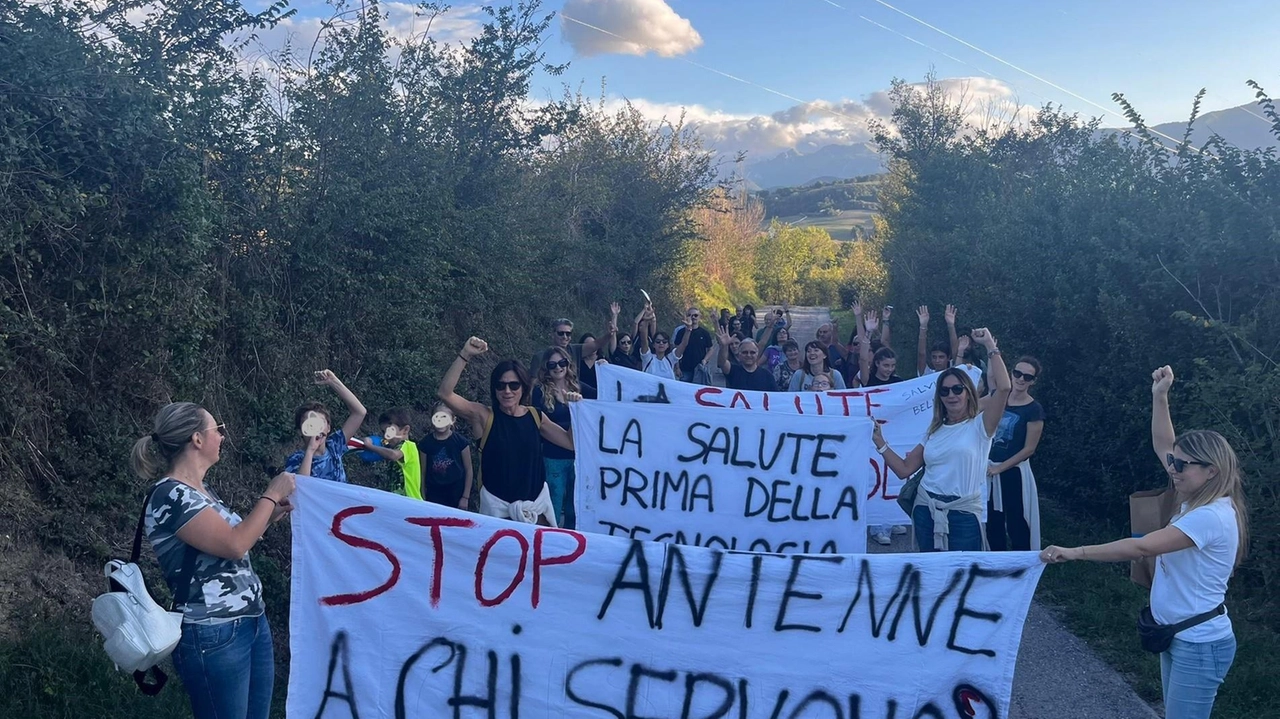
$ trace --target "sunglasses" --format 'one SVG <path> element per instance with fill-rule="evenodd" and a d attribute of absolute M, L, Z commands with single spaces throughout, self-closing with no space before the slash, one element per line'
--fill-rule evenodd
<path fill-rule="evenodd" d="M 506 390 L 514 392 L 522 390 L 523 386 L 521 382 L 517 381 L 503 382 L 505 381 L 499 381 L 494 384 L 494 389 L 498 391 Z"/>
<path fill-rule="evenodd" d="M 555 334 L 561 337 L 572 337 L 572 331 L 556 331 Z"/>
<path fill-rule="evenodd" d="M 1188 465 L 1209 466 L 1208 463 L 1190 460 L 1184 460 L 1176 457 L 1171 453 L 1167 453 L 1166 458 L 1167 464 L 1173 468 L 1175 472 L 1182 473 Z"/>
<path fill-rule="evenodd" d="M 546 369 L 551 370 L 559 368 L 567 368 L 569 364 L 568 360 L 562 359 L 558 361 L 549 361 L 545 363 Z"/>
<path fill-rule="evenodd" d="M 961 383 L 948 386 L 941 386 L 939 390 L 939 395 L 943 397 L 947 396 L 949 394 L 957 396 L 964 394 L 965 388 Z"/>
<path fill-rule="evenodd" d="M 618 341 L 619 346 L 620 345 L 628 345 L 633 343 L 630 339 L 623 339 Z"/>
<path fill-rule="evenodd" d="M 1011 374 L 1014 379 L 1020 379 L 1029 382 L 1034 382 L 1036 379 L 1036 375 L 1022 372 L 1016 369 L 1012 369 Z"/>
<path fill-rule="evenodd" d="M 654 344 L 668 344 L 670 340 L 663 338 L 658 338 L 654 340 Z"/>
<path fill-rule="evenodd" d="M 221 423 L 209 428 L 205 428 L 199 431 L 206 432 L 212 430 L 217 432 L 222 438 L 226 436 L 226 423 Z"/>

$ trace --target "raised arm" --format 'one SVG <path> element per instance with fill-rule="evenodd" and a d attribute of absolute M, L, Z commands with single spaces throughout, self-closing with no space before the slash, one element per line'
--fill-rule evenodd
<path fill-rule="evenodd" d="M 917 376 L 923 375 L 927 367 L 928 351 L 928 326 L 930 319 L 928 308 L 926 305 L 921 305 L 917 310 L 917 315 L 919 319 L 918 347 L 917 356 Z"/>
<path fill-rule="evenodd" d="M 717 332 L 718 346 L 717 344 L 716 363 L 722 373 L 727 376 L 731 370 L 731 363 L 728 355 L 729 349 L 730 337 L 726 330 L 717 328 Z"/>
<path fill-rule="evenodd" d="M 459 504 L 459 508 L 464 509 L 468 509 L 473 485 L 473 470 L 471 446 L 464 446 L 461 452 L 462 462 L 464 473 L 464 489 Z"/>
<path fill-rule="evenodd" d="M 477 437 L 482 435 L 491 410 L 483 405 L 469 400 L 457 394 L 455 390 L 462 373 L 472 359 L 484 353 L 488 348 L 487 343 L 476 337 L 471 337 L 463 345 L 438 386 L 437 395 L 455 414 L 467 420 Z"/>
<path fill-rule="evenodd" d="M 609 360 L 617 349 L 618 318 L 621 310 L 619 303 L 615 301 L 610 304 L 611 319 L 608 326 L 606 335 L 608 351 L 602 355 L 604 359 Z"/>
<path fill-rule="evenodd" d="M 1153 398 L 1151 428 L 1153 447 L 1162 466 L 1166 465 L 1168 455 L 1172 453 L 1176 438 L 1176 434 L 1171 418 L 1169 402 L 1169 392 L 1175 378 L 1172 368 L 1167 365 L 1155 370 L 1152 375 L 1152 390 Z"/>
<path fill-rule="evenodd" d="M 678 359 L 683 357 L 693 332 L 692 322 L 686 318 L 685 323 L 684 330 L 681 334 L 681 339 L 674 351 L 675 355 Z"/>
<path fill-rule="evenodd" d="M 326 369 L 317 372 L 315 376 L 315 383 L 328 386 L 335 392 L 348 408 L 349 414 L 342 427 L 344 434 L 347 438 L 356 436 L 367 414 L 367 410 L 354 394 L 331 370 Z"/>
<path fill-rule="evenodd" d="M 874 424 L 873 435 L 873 441 L 877 450 L 884 457 L 886 465 L 901 479 L 909 478 L 924 465 L 923 444 L 918 444 L 909 452 L 905 458 L 900 457 L 887 443 L 883 437 L 879 423 Z"/>
<path fill-rule="evenodd" d="M 956 316 L 957 312 L 955 306 L 947 304 L 944 315 L 947 326 L 948 334 L 953 362 L 956 364 L 962 363 L 960 353 L 961 351 L 959 338 L 956 329 Z"/>
<path fill-rule="evenodd" d="M 988 380 L 993 383 L 990 394 L 980 400 L 987 436 L 993 436 L 1003 416 L 1008 397 L 1012 389 L 1011 380 L 1001 353 L 997 346 L 994 338 L 986 328 L 978 328 L 971 333 L 974 341 L 986 348 L 988 356 Z"/>

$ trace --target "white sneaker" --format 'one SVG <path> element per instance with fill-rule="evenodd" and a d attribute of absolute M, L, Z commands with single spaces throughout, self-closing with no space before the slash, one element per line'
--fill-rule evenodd
<path fill-rule="evenodd" d="M 891 535 L 905 535 L 908 531 L 906 526 L 902 525 L 894 525 L 891 529 Z"/>
<path fill-rule="evenodd" d="M 883 529 L 871 535 L 874 541 L 883 546 L 889 546 L 892 542 L 889 532 Z"/>

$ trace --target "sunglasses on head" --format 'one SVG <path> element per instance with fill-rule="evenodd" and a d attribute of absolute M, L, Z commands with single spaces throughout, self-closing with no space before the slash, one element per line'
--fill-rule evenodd
<path fill-rule="evenodd" d="M 561 337 L 572 337 L 572 331 L 560 331 L 556 330 L 555 334 Z"/>
<path fill-rule="evenodd" d="M 548 361 L 544 364 L 548 370 L 553 370 L 559 368 L 567 368 L 569 364 L 568 360 L 562 359 L 557 361 Z"/>
<path fill-rule="evenodd" d="M 1166 458 L 1167 464 L 1173 468 L 1175 472 L 1182 473 L 1188 465 L 1209 466 L 1208 463 L 1190 460 L 1184 460 L 1175 456 L 1171 453 L 1167 453 Z"/>
<path fill-rule="evenodd" d="M 494 384 L 494 389 L 500 391 L 505 389 L 514 392 L 522 390 L 523 386 L 521 382 L 517 381 L 511 381 L 507 382 L 499 381 Z"/>
<path fill-rule="evenodd" d="M 961 384 L 955 384 L 948 386 L 940 386 L 939 395 L 944 397 L 949 394 L 957 396 L 964 394 L 966 388 Z"/>
<path fill-rule="evenodd" d="M 1030 382 L 1034 382 L 1036 379 L 1036 375 L 1022 372 L 1016 369 L 1012 369 L 1011 374 L 1014 379 L 1021 379 Z"/>

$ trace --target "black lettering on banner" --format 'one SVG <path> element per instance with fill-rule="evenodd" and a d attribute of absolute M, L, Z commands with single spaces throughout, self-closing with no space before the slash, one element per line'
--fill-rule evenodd
<path fill-rule="evenodd" d="M 795 451 L 793 455 L 791 469 L 791 474 L 796 476 L 799 472 L 799 465 L 802 454 L 802 446 L 805 440 L 817 441 L 818 435 L 813 435 L 793 433 L 789 433 L 792 438 L 796 440 Z"/>
<path fill-rule="evenodd" d="M 610 467 L 601 466 L 600 470 L 600 485 L 599 483 L 600 500 L 603 502 L 607 500 L 607 490 L 621 486 L 623 481 L 623 471 Z M 606 474 L 612 474 L 613 481 L 610 481 Z"/>
<path fill-rule="evenodd" d="M 723 691 L 724 695 L 720 705 L 713 712 L 697 719 L 720 719 L 727 715 L 734 702 L 734 691 L 733 684 L 728 680 L 715 674 L 705 673 L 694 673 L 686 676 L 684 701 L 681 715 L 681 719 L 691 719 L 692 703 L 699 684 L 710 684 Z M 745 694 L 745 681 L 740 681 L 739 685 Z"/>
<path fill-rule="evenodd" d="M 625 719 L 666 719 L 662 717 L 646 717 L 635 714 L 638 696 L 647 696 L 649 691 L 640 692 L 640 685 L 643 678 L 649 678 L 667 682 L 674 682 L 677 677 L 677 672 L 673 670 L 661 671 L 656 671 L 638 664 L 633 664 L 630 671 L 630 679 L 626 696 Z"/>
<path fill-rule="evenodd" d="M 752 569 L 749 592 L 746 610 L 745 627 L 749 629 L 752 627 L 755 602 L 759 587 L 761 570 L 763 557 L 759 555 L 752 556 Z"/>
<path fill-rule="evenodd" d="M 790 715 L 790 719 L 797 719 L 805 715 L 801 713 L 812 704 L 819 702 L 824 703 L 832 709 L 832 716 L 836 719 L 844 719 L 843 710 L 838 700 L 833 696 L 827 692 L 822 690 L 815 690 L 806 696 L 792 711 Z"/>
<path fill-rule="evenodd" d="M 756 463 L 749 460 L 742 460 L 737 456 L 742 445 L 740 434 L 740 427 L 733 427 L 733 446 L 732 453 L 730 457 L 730 464 L 734 466 L 747 468 L 751 469 L 756 467 Z M 765 431 L 761 430 L 761 440 L 763 443 L 764 432 Z"/>
<path fill-rule="evenodd" d="M 624 455 L 628 444 L 634 445 L 636 458 L 642 458 L 643 454 L 642 441 L 642 429 L 638 420 L 633 418 L 629 420 L 624 429 L 621 440 L 616 448 L 606 446 L 606 418 L 602 412 L 599 419 L 598 449 L 602 454 Z"/>
<path fill-rule="evenodd" d="M 574 687 L 574 679 L 579 672 L 592 667 L 602 665 L 617 667 L 621 667 L 623 663 L 622 658 L 607 658 L 582 661 L 567 673 L 565 681 L 565 691 L 568 699 L 578 705 L 601 710 L 608 713 L 616 719 L 627 719 L 624 714 L 609 706 L 584 699 L 578 694 Z M 594 682 L 593 686 L 602 686 L 604 682 Z"/>
<path fill-rule="evenodd" d="M 316 719 L 323 717 L 327 703 L 331 698 L 343 701 L 347 704 L 352 719 L 359 719 L 353 683 L 351 677 L 349 656 L 348 639 L 346 631 L 341 631 L 336 634 L 331 644 L 329 667 L 326 685 L 321 702 L 316 714 Z M 340 660 L 344 690 L 343 692 L 334 691 L 333 686 L 334 674 Z"/>
<path fill-rule="evenodd" d="M 656 621 L 657 628 L 662 628 L 668 598 L 670 593 L 672 577 L 678 563 L 679 578 L 689 606 L 694 627 L 700 627 L 704 618 L 709 596 L 718 577 L 724 553 L 717 551 L 713 552 L 711 567 L 709 571 L 699 599 L 695 598 L 686 561 L 679 545 L 669 545 L 666 549 L 664 568 L 659 590 L 658 605 Z"/>
<path fill-rule="evenodd" d="M 695 434 L 695 430 L 700 428 L 707 429 L 711 429 L 710 425 L 701 422 L 697 422 L 690 425 L 687 430 L 687 436 L 690 441 L 702 448 L 696 454 L 688 455 L 678 455 L 677 459 L 682 462 L 692 462 L 701 460 L 706 464 L 706 458 L 711 450 L 710 445 Z"/>
<path fill-rule="evenodd" d="M 656 627 L 654 600 L 649 578 L 647 559 L 644 554 L 645 543 L 634 540 L 630 543 L 628 552 L 619 568 L 599 611 L 597 618 L 603 620 L 614 598 L 616 592 L 621 589 L 638 590 L 642 592 L 648 622 L 651 629 Z M 634 561 L 640 579 L 632 581 L 624 581 L 629 569 Z"/>
<path fill-rule="evenodd" d="M 837 459 L 837 454 L 823 451 L 823 442 L 844 442 L 848 436 L 843 434 L 821 434 L 817 436 L 815 451 L 812 458 L 811 469 L 812 476 L 816 478 L 827 477 L 837 477 L 839 473 L 837 469 L 833 468 L 828 470 L 821 469 L 819 465 L 822 459 Z"/>
<path fill-rule="evenodd" d="M 922 647 L 928 643 L 937 617 L 944 602 L 959 584 L 964 572 L 957 569 L 942 592 L 935 598 L 927 620 L 922 620 L 921 609 L 921 574 L 912 563 L 905 564 L 900 573 L 897 586 L 881 614 L 877 617 L 873 574 L 868 560 L 863 559 L 860 566 L 857 590 L 837 631 L 844 632 L 851 616 L 861 598 L 865 587 L 872 636 L 878 638 L 891 614 L 893 618 L 887 637 L 890 642 L 896 640 L 899 625 L 909 606 L 913 611 L 914 624 L 917 642 Z"/>
<path fill-rule="evenodd" d="M 977 649 L 959 646 L 956 641 L 960 623 L 965 616 L 995 623 L 1002 619 L 1003 614 L 998 612 L 978 612 L 967 608 L 965 604 L 969 592 L 978 578 L 988 579 L 1011 578 L 1019 578 L 1026 572 L 1025 568 L 1012 570 L 985 570 L 975 563 L 970 566 L 969 577 L 959 596 L 947 645 L 948 649 L 972 655 L 981 655 L 995 657 L 996 651 L 987 648 Z"/>
<path fill-rule="evenodd" d="M 788 605 L 792 597 L 814 600 L 821 600 L 824 596 L 820 593 L 799 592 L 794 590 L 795 583 L 800 573 L 800 568 L 803 561 L 817 561 L 841 564 L 844 560 L 844 556 L 816 556 L 790 555 L 791 568 L 782 597 L 774 627 L 775 631 L 799 630 L 815 632 L 820 632 L 821 628 L 813 625 L 797 624 L 785 624 L 785 616 Z"/>

